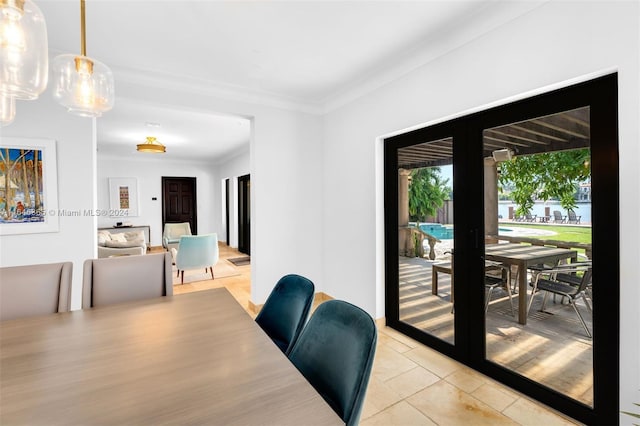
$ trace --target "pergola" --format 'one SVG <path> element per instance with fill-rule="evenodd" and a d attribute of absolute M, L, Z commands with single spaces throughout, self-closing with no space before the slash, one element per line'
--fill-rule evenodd
<path fill-rule="evenodd" d="M 485 200 L 485 231 L 488 236 L 498 235 L 498 217 L 497 164 L 493 152 L 507 149 L 518 155 L 527 155 L 586 148 L 590 148 L 590 112 L 588 106 L 573 110 L 484 130 L 483 137 Z M 405 230 L 409 222 L 408 195 L 408 184 L 409 170 L 419 168 L 440 166 L 453 164 L 453 139 L 449 137 L 443 139 L 430 141 L 398 149 L 399 202 L 399 227 Z M 400 249 L 403 253 L 406 244 L 406 237 L 400 232 Z"/>

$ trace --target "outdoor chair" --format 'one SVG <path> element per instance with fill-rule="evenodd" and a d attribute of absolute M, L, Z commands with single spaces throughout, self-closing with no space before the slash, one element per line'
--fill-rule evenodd
<path fill-rule="evenodd" d="M 510 303 L 512 316 L 516 317 L 513 301 L 513 294 L 511 290 L 511 271 L 509 266 L 496 262 L 485 260 L 485 288 L 487 291 L 485 298 L 485 314 L 488 310 L 489 304 L 494 290 L 501 288 L 505 290 L 508 295 Z"/>
<path fill-rule="evenodd" d="M 276 284 L 256 318 L 256 322 L 280 349 L 283 353 L 288 354 L 298 338 L 306 322 L 313 302 L 315 289 L 313 282 L 302 276 L 294 274 L 289 274 L 281 278 Z"/>
<path fill-rule="evenodd" d="M 348 426 L 357 425 L 359 420 L 372 368 L 376 348 L 377 332 L 375 322 L 367 312 L 347 302 L 339 300 L 329 300 L 319 305 L 312 316 L 289 354 L 289 358 L 292 363 Z"/>
<path fill-rule="evenodd" d="M 524 220 L 524 221 L 529 222 L 535 222 L 538 215 L 526 214 Z"/>
<path fill-rule="evenodd" d="M 582 299 L 586 307 L 591 315 L 592 309 L 587 292 L 592 284 L 592 266 L 591 262 L 564 264 L 553 267 L 534 267 L 530 268 L 533 272 L 532 287 L 532 291 L 527 310 L 527 314 L 531 307 L 534 297 L 541 291 L 546 291 L 540 311 L 544 312 L 548 295 L 549 293 L 567 298 L 577 315 L 589 338 L 593 337 L 587 325 L 577 306 L 576 301 Z"/>
<path fill-rule="evenodd" d="M 574 224 L 579 224 L 580 222 L 581 216 L 576 216 L 575 212 L 572 210 L 568 210 L 568 218 L 567 223 Z"/>
<path fill-rule="evenodd" d="M 554 221 L 553 219 L 554 223 L 565 223 L 567 217 L 562 215 L 561 211 L 555 210 L 553 212 Z"/>

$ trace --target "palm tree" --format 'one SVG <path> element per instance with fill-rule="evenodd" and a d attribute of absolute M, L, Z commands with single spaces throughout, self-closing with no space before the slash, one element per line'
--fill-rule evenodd
<path fill-rule="evenodd" d="M 437 209 L 443 205 L 445 200 L 450 198 L 451 188 L 447 185 L 449 180 L 441 177 L 439 167 L 413 169 L 411 172 L 411 181 L 409 187 L 409 210 L 410 220 L 415 221 L 426 221 L 427 217 L 436 215 Z"/>

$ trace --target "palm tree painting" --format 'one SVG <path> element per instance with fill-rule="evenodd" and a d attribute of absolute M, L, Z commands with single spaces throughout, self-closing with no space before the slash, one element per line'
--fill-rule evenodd
<path fill-rule="evenodd" d="M 45 218 L 45 211 L 43 192 L 43 173 L 42 150 L 18 148 L 0 147 L 0 223 L 44 222 Z"/>

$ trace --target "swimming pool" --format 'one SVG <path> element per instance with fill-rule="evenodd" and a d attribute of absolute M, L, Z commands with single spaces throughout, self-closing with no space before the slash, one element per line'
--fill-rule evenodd
<path fill-rule="evenodd" d="M 444 225 L 437 223 L 420 223 L 419 227 L 422 231 L 431 235 L 440 240 L 452 240 L 454 237 L 454 230 L 453 225 Z M 533 229 L 517 227 L 511 228 L 502 226 L 498 228 L 499 234 L 503 235 L 522 236 L 547 236 L 556 235 L 556 232 L 548 230 Z M 409 226 L 416 226 L 416 222 L 411 222 Z"/>
<path fill-rule="evenodd" d="M 420 223 L 419 227 L 422 231 L 427 233 L 441 240 L 446 240 L 453 239 L 453 226 L 447 226 L 437 223 Z"/>

